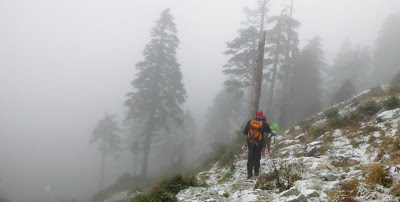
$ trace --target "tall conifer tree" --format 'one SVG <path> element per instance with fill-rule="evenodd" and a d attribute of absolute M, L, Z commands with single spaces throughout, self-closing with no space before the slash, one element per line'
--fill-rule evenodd
<path fill-rule="evenodd" d="M 131 84 L 133 91 L 127 94 L 128 98 L 125 103 L 129 109 L 126 119 L 134 119 L 143 122 L 144 126 L 143 136 L 145 134 L 143 151 L 144 153 L 141 175 L 146 177 L 147 173 L 149 155 L 152 139 L 160 129 L 168 129 L 169 120 L 180 122 L 182 113 L 182 105 L 185 101 L 186 97 L 186 93 L 182 81 L 182 74 L 180 70 L 180 65 L 177 61 L 176 55 L 176 51 L 180 42 L 177 36 L 176 24 L 174 22 L 174 18 L 170 13 L 169 8 L 162 12 L 160 17 L 156 22 L 151 32 L 151 40 L 146 46 L 143 52 L 144 60 L 136 64 L 137 74 Z"/>

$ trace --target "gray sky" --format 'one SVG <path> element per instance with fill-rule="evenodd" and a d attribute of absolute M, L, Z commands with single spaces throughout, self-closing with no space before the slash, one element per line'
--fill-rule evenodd
<path fill-rule="evenodd" d="M 130 90 L 129 84 L 133 78 L 135 64 L 142 59 L 142 52 L 145 45 L 149 40 L 149 33 L 161 11 L 166 8 L 171 8 L 171 13 L 175 16 L 181 43 L 178 55 L 189 97 L 185 106 L 191 110 L 197 120 L 203 124 L 206 112 L 217 92 L 221 90 L 224 77 L 221 72 L 221 66 L 228 60 L 222 53 L 226 47 L 225 43 L 237 36 L 237 30 L 243 17 L 242 11 L 245 5 L 251 5 L 251 0 L 120 0 L 116 1 L 96 0 L 0 0 L 0 191 L 16 201 L 43 197 L 43 187 L 47 184 L 52 184 L 57 195 L 81 199 L 89 196 L 98 189 L 99 163 L 100 157 L 94 145 L 88 145 L 92 129 L 105 112 L 116 114 L 123 118 L 125 94 Z M 321 35 L 328 59 L 331 59 L 345 37 L 349 37 L 354 43 L 372 45 L 384 20 L 389 14 L 400 10 L 400 0 L 295 0 L 295 12 L 293 16 L 302 22 L 299 32 L 302 46 L 315 35 Z M 108 183 L 112 182 L 129 164 L 125 162 L 123 166 L 108 167 Z M 275 0 L 273 6 L 272 13 L 279 13 L 282 4 L 290 4 L 289 0 Z"/>

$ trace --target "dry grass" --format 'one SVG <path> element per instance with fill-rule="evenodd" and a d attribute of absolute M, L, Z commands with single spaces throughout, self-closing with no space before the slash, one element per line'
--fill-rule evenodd
<path fill-rule="evenodd" d="M 388 171 L 384 169 L 384 167 L 380 164 L 372 164 L 374 165 L 370 165 L 365 171 L 367 172 L 367 177 L 366 181 L 369 185 L 374 186 L 377 184 L 379 184 L 387 188 L 391 186 L 393 182 L 393 180 L 389 175 Z"/>
<path fill-rule="evenodd" d="M 397 197 L 400 196 L 400 183 L 396 183 L 392 188 L 391 190 L 391 194 Z"/>

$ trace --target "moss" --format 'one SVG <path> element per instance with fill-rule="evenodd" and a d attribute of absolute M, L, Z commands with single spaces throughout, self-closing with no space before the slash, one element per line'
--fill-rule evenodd
<path fill-rule="evenodd" d="M 390 97 L 383 102 L 383 105 L 385 109 L 390 110 L 398 108 L 400 108 L 400 99 L 396 96 L 392 96 Z"/>

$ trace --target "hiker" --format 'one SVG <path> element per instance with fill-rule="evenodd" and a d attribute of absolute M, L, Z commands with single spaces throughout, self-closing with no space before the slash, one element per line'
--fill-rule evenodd
<path fill-rule="evenodd" d="M 248 154 L 247 168 L 248 174 L 248 179 L 250 179 L 253 175 L 253 168 L 254 170 L 255 177 L 259 175 L 260 162 L 262 149 L 264 144 L 264 133 L 268 133 L 267 134 L 272 132 L 268 124 L 262 120 L 263 116 L 264 116 L 262 111 L 257 111 L 256 114 L 256 118 L 253 120 L 248 121 L 248 122 L 243 132 L 247 136 Z"/>
<path fill-rule="evenodd" d="M 265 139 L 261 154 L 263 155 L 265 154 L 265 150 L 267 147 L 267 152 L 270 153 L 270 145 L 272 137 L 276 135 L 276 131 L 273 131 L 270 133 L 264 133 L 264 137 Z M 263 116 L 262 121 L 266 123 L 267 123 L 267 120 L 265 116 Z M 272 128 L 270 129 L 272 130 Z"/>

